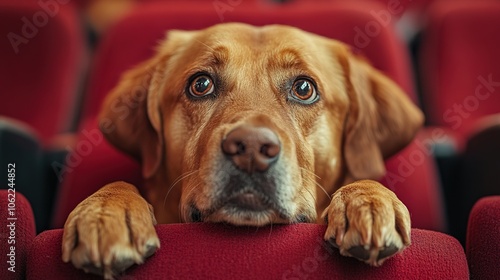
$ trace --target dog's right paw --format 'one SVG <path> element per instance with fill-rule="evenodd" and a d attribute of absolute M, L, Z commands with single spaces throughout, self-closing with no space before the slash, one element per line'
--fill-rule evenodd
<path fill-rule="evenodd" d="M 104 187 L 80 203 L 71 213 L 65 223 L 62 244 L 62 258 L 64 262 L 72 262 L 74 266 L 87 272 L 103 275 L 105 279 L 113 279 L 115 275 L 119 274 L 134 264 L 140 264 L 161 246 L 155 230 L 156 221 L 153 212 L 152 206 L 140 195 L 135 187 L 124 182 L 115 182 Z"/>

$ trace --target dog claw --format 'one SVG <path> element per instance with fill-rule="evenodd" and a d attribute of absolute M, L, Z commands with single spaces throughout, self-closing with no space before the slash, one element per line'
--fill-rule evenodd
<path fill-rule="evenodd" d="M 158 248 L 159 247 L 155 244 L 147 244 L 145 250 L 144 258 L 148 258 L 154 254 Z"/>
<path fill-rule="evenodd" d="M 391 245 L 380 251 L 378 255 L 377 260 L 381 260 L 389 257 L 397 253 L 400 250 L 393 244 L 391 244 Z"/>
<path fill-rule="evenodd" d="M 103 275 L 103 273 L 104 271 L 102 267 L 98 267 L 93 264 L 89 263 L 82 265 L 82 269 L 83 269 L 85 273 L 90 273 L 99 275 Z"/>
<path fill-rule="evenodd" d="M 367 249 L 366 246 L 354 246 L 347 250 L 347 251 L 351 256 L 356 258 L 362 261 L 366 261 L 369 260 L 373 252 L 373 250 Z M 392 255 L 396 254 L 399 250 L 396 245 L 390 245 L 378 251 L 377 256 L 377 261 L 380 261 L 392 256 Z"/>
<path fill-rule="evenodd" d="M 336 242 L 336 238 L 334 237 L 330 238 L 327 241 L 331 246 L 338 249 L 339 247 L 337 243 Z"/>
<path fill-rule="evenodd" d="M 370 250 L 367 250 L 363 247 L 365 246 L 354 246 L 347 250 L 348 251 L 350 255 L 360 260 L 365 261 L 369 259 L 370 257 Z"/>

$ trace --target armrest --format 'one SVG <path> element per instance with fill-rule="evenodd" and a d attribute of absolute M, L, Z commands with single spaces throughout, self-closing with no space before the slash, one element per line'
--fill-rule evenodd
<path fill-rule="evenodd" d="M 123 277 L 127 279 L 350 279 L 407 279 L 411 277 L 426 279 L 468 279 L 469 275 L 465 254 L 458 241 L 447 235 L 432 231 L 412 229 L 412 245 L 402 253 L 387 261 L 380 267 L 371 267 L 355 259 L 341 256 L 337 250 L 326 245 L 322 238 L 326 229 L 324 225 L 311 224 L 279 225 L 263 228 L 235 227 L 227 225 L 199 223 L 201 224 L 182 224 L 160 225 L 155 228 L 162 243 L 160 249 L 142 265 L 133 267 L 127 271 Z M 29 255 L 27 279 L 89 279 L 89 275 L 61 261 L 61 248 L 62 230 L 52 230 L 44 232 L 36 237 Z"/>

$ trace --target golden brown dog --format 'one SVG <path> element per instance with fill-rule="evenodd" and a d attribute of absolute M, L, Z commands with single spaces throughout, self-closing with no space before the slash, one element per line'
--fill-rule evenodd
<path fill-rule="evenodd" d="M 307 222 L 329 223 L 324 239 L 340 249 L 341 254 L 355 257 L 371 265 L 378 265 L 410 244 L 410 217 L 407 209 L 391 191 L 374 181 L 361 179 L 377 179 L 385 173 L 384 159 L 398 151 L 410 142 L 423 121 L 422 115 L 395 83 L 350 52 L 350 48 L 342 43 L 289 27 L 275 26 L 255 27 L 243 24 L 220 24 L 201 31 L 170 31 L 155 56 L 127 73 L 105 102 L 100 117 L 101 130 L 113 145 L 141 161 L 146 186 L 142 197 L 134 186 L 121 182 L 110 183 L 78 205 L 68 218 L 65 225 L 62 250 L 64 262 L 71 261 L 76 267 L 103 274 L 107 279 L 135 263 L 141 263 L 160 246 L 154 227 L 155 223 L 194 222 L 221 222 L 237 225 L 258 226 Z"/>

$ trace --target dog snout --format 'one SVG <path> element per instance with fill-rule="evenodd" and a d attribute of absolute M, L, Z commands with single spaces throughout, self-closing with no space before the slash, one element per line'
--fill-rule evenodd
<path fill-rule="evenodd" d="M 248 173 L 261 172 L 267 171 L 273 163 L 277 161 L 281 150 L 281 145 L 278 137 L 274 131 L 266 127 L 255 127 L 253 126 L 245 125 L 236 128 L 229 132 L 222 142 L 222 151 L 227 155 L 237 168 Z"/>

